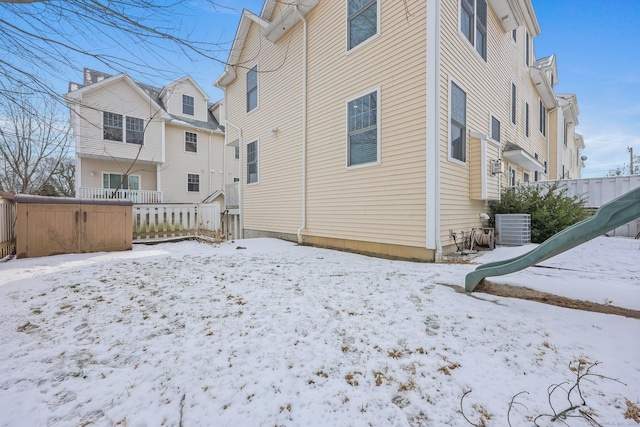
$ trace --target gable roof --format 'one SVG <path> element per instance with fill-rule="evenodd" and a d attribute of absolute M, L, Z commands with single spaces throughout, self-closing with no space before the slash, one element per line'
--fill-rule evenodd
<path fill-rule="evenodd" d="M 195 82 L 191 76 L 187 75 L 179 79 L 175 80 L 164 86 L 159 94 L 159 97 L 163 97 L 166 92 L 170 89 L 181 83 L 188 83 L 195 87 L 202 95 L 207 102 L 209 99 L 208 95 L 204 92 L 200 86 Z"/>
<path fill-rule="evenodd" d="M 196 120 L 168 113 L 162 100 L 162 95 L 167 89 L 172 87 L 179 83 L 188 82 L 194 85 L 203 95 L 208 100 L 208 96 L 190 76 L 185 76 L 168 84 L 162 88 L 159 88 L 135 81 L 125 73 L 121 73 L 116 75 L 112 75 L 102 72 L 85 68 L 83 74 L 83 84 L 69 83 L 69 91 L 65 96 L 69 101 L 73 99 L 81 99 L 84 94 L 104 87 L 119 81 L 125 81 L 140 95 L 151 102 L 154 108 L 161 112 L 159 117 L 177 124 L 183 123 L 189 126 L 210 130 L 216 132 L 224 132 L 224 127 L 220 125 L 211 112 L 209 107 L 213 104 L 207 103 L 207 121 Z"/>
<path fill-rule="evenodd" d="M 300 21 L 300 16 L 296 11 L 296 9 L 304 16 L 312 10 L 320 0 L 306 0 L 286 5 L 279 15 L 274 18 L 273 13 L 278 0 L 266 0 L 259 16 L 245 9 L 243 11 L 234 40 L 223 73 L 218 77 L 214 83 L 215 86 L 223 89 L 235 80 L 236 76 L 236 72 L 235 68 L 240 65 L 239 60 L 242 51 L 251 25 L 253 22 L 263 27 L 262 36 L 266 38 L 272 42 L 276 42 L 281 36 L 285 34 Z"/>
<path fill-rule="evenodd" d="M 127 83 L 132 89 L 142 97 L 150 101 L 154 108 L 161 112 L 160 117 L 166 119 L 170 118 L 158 96 L 160 90 L 148 85 L 142 85 L 136 82 L 124 72 L 116 75 L 110 75 L 97 71 L 84 68 L 84 80 L 82 85 L 74 83 L 69 83 L 69 92 L 64 96 L 68 101 L 81 99 L 85 94 L 105 87 L 120 81 Z"/>

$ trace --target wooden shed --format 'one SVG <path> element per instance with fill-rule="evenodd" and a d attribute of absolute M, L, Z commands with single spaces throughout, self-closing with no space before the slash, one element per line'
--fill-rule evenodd
<path fill-rule="evenodd" d="M 99 200 L 23 195 L 16 195 L 13 199 L 17 204 L 16 239 L 16 253 L 18 258 L 47 256 L 56 254 L 132 250 L 132 202 L 128 200 Z"/>

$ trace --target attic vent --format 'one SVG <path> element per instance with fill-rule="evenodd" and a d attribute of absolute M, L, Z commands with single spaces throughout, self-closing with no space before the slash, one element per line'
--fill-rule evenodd
<path fill-rule="evenodd" d="M 511 246 L 519 246 L 531 243 L 531 220 L 529 214 L 496 214 L 495 217 L 496 243 L 500 245 Z"/>

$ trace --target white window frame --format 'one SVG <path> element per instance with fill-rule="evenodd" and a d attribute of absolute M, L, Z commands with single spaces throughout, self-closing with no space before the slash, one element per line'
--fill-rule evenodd
<path fill-rule="evenodd" d="M 258 110 L 260 103 L 259 86 L 260 88 L 260 74 L 258 70 L 260 69 L 259 65 L 257 62 L 254 66 L 249 69 L 245 75 L 245 92 L 246 112 L 249 113 Z M 248 77 L 249 73 L 254 71 L 255 68 L 256 83 L 255 87 L 256 97 L 256 104 L 253 108 L 249 109 L 249 96 Z"/>
<path fill-rule="evenodd" d="M 547 131 L 547 121 L 548 113 L 546 107 L 542 101 L 543 100 L 539 99 L 539 131 L 540 131 L 542 135 L 546 137 Z"/>
<path fill-rule="evenodd" d="M 192 96 L 187 94 L 182 94 L 182 114 L 191 116 L 195 116 L 195 97 Z M 193 110 L 192 114 L 185 111 L 185 107 L 191 107 Z M 189 99 L 193 102 L 190 106 L 188 102 L 187 102 Z"/>
<path fill-rule="evenodd" d="M 197 154 L 198 152 L 198 135 L 196 132 L 186 131 L 184 133 L 184 152 L 187 153 Z M 195 143 L 195 151 L 187 150 L 187 146 L 190 142 L 191 144 Z M 195 142 L 193 141 L 189 141 L 187 140 L 187 136 L 188 134 L 195 135 Z"/>
<path fill-rule="evenodd" d="M 345 163 L 347 169 L 354 169 L 373 166 L 380 165 L 381 153 L 381 89 L 379 87 L 363 92 L 346 100 L 345 105 L 345 129 L 346 133 L 345 138 L 346 142 L 345 149 Z M 362 97 L 375 93 L 376 93 L 376 159 L 377 160 L 365 163 L 359 163 L 354 165 L 350 165 L 350 141 L 349 118 L 349 103 Z"/>
<path fill-rule="evenodd" d="M 449 78 L 448 87 L 448 106 L 447 113 L 448 139 L 447 143 L 448 147 L 448 160 L 453 163 L 463 166 L 467 166 L 468 154 L 468 116 L 469 92 L 466 87 L 454 79 Z M 451 139 L 452 133 L 451 121 L 452 121 L 451 115 L 452 109 L 452 84 L 454 84 L 465 93 L 465 113 L 464 136 L 464 161 L 452 157 L 452 143 Z"/>
<path fill-rule="evenodd" d="M 127 176 L 128 180 L 133 177 L 137 178 L 138 182 L 138 189 L 133 189 L 129 188 L 129 180 L 127 183 L 127 188 L 121 187 L 120 190 L 128 190 L 137 191 L 141 190 L 142 186 L 141 175 L 139 174 L 130 174 Z M 101 174 L 102 179 L 101 181 L 101 185 L 103 189 L 106 189 L 115 190 L 115 188 L 108 187 L 104 187 L 104 176 L 107 175 L 117 175 L 122 176 L 126 174 L 120 172 L 102 171 Z"/>
<path fill-rule="evenodd" d="M 123 114 L 115 113 L 108 111 L 102 111 L 102 139 L 106 141 L 119 142 L 124 142 L 125 136 L 125 117 Z M 105 113 L 114 116 L 120 116 L 120 122 L 121 126 L 119 127 L 114 126 L 105 124 Z M 105 138 L 105 126 L 115 129 L 120 129 L 120 139 Z"/>
<path fill-rule="evenodd" d="M 130 116 L 124 116 L 125 136 L 125 142 L 129 144 L 140 145 L 144 145 L 144 138 L 145 128 L 144 119 L 136 117 Z M 129 131 L 137 133 L 141 133 L 141 141 L 139 144 L 136 142 L 129 142 Z M 133 129 L 129 129 L 129 119 L 142 122 L 142 129 L 140 130 Z"/>
<path fill-rule="evenodd" d="M 525 29 L 525 66 L 528 67 L 530 66 L 531 50 L 531 38 L 526 28 Z"/>
<path fill-rule="evenodd" d="M 199 173 L 195 173 L 187 172 L 186 177 L 186 189 L 188 193 L 200 193 L 201 179 L 201 174 Z M 197 176 L 198 180 L 197 184 L 198 186 L 198 190 L 190 190 L 189 188 L 190 182 L 189 180 L 190 176 Z"/>
<path fill-rule="evenodd" d="M 525 101 L 524 106 L 525 118 L 524 134 L 527 139 L 530 135 L 530 107 L 529 103 Z"/>
<path fill-rule="evenodd" d="M 347 55 L 348 54 L 359 49 L 360 48 L 380 36 L 380 4 L 381 0 L 376 0 L 376 33 L 372 35 L 354 47 L 350 47 L 350 27 L 349 4 L 349 0 L 345 0 L 345 11 L 346 33 L 346 38 L 345 46 Z M 375 0 L 371 0 L 371 1 L 367 3 L 371 3 Z"/>
<path fill-rule="evenodd" d="M 260 146 L 259 141 L 257 138 L 256 140 L 248 142 L 244 150 L 245 154 L 246 168 L 246 174 L 245 176 L 247 185 L 259 184 L 260 180 L 259 166 L 260 162 L 259 160 Z M 249 145 L 255 143 L 255 151 L 256 177 L 256 181 L 249 182 L 249 164 L 248 160 L 249 150 Z"/>
<path fill-rule="evenodd" d="M 514 168 L 511 164 L 509 164 L 508 169 L 507 181 L 508 187 L 514 188 L 517 184 L 517 167 Z"/>
<path fill-rule="evenodd" d="M 511 81 L 509 97 L 510 99 L 510 108 L 509 112 L 511 124 L 515 126 L 517 123 L 517 87 L 513 81 Z"/>
<path fill-rule="evenodd" d="M 514 44 L 517 44 L 517 28 L 514 28 L 511 32 L 511 39 Z"/>
<path fill-rule="evenodd" d="M 488 44 L 489 28 L 488 30 L 490 12 L 487 0 L 458 0 L 458 33 L 472 49 L 479 58 L 486 63 L 488 55 Z M 484 23 L 485 27 L 484 36 L 485 43 L 484 50 L 484 56 L 477 50 L 477 33 L 478 29 L 477 20 L 478 2 L 484 1 L 486 8 L 486 20 Z M 462 1 L 472 1 L 473 14 L 470 19 L 473 21 L 472 40 L 469 39 L 462 30 L 462 18 L 463 8 Z"/>
<path fill-rule="evenodd" d="M 502 137 L 502 123 L 495 114 L 490 113 L 489 116 L 489 135 L 488 135 L 491 140 L 499 143 L 501 141 Z M 499 139 L 497 140 L 493 138 L 493 122 L 494 118 L 498 123 L 499 129 Z"/>

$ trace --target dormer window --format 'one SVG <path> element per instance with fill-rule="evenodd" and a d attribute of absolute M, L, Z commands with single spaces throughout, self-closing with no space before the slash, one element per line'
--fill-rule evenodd
<path fill-rule="evenodd" d="M 182 95 L 182 110 L 183 114 L 194 116 L 194 97 L 187 95 Z"/>

